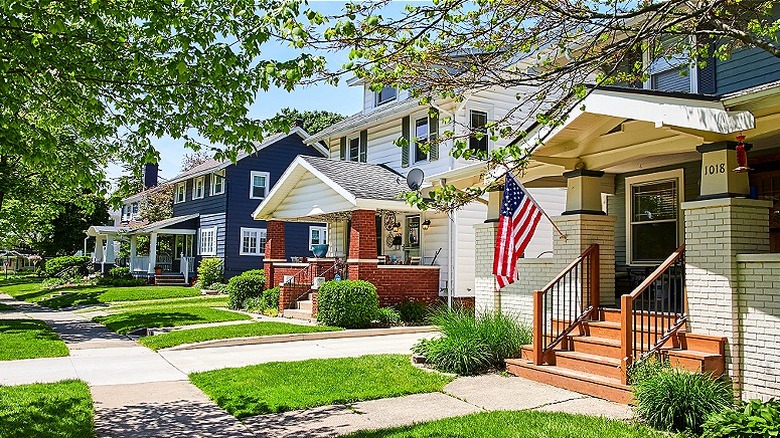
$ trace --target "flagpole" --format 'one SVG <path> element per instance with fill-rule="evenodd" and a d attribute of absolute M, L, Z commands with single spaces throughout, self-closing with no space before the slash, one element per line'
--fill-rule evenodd
<path fill-rule="evenodd" d="M 518 180 L 518 185 L 520 188 L 529 198 L 543 214 L 550 222 L 554 228 L 565 241 L 568 237 L 563 233 L 552 219 L 547 213 L 537 202 Z M 516 179 L 513 174 L 512 177 Z"/>

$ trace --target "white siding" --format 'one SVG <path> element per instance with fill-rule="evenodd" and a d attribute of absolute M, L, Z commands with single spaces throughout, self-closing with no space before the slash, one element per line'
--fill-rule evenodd
<path fill-rule="evenodd" d="M 455 273 L 453 293 L 453 296 L 464 297 L 473 297 L 475 289 L 475 237 L 474 226 L 483 223 L 487 217 L 487 206 L 478 202 L 474 202 L 457 211 L 455 215 L 455 229 L 456 233 L 454 237 L 455 247 L 454 269 Z"/>
<path fill-rule="evenodd" d="M 328 213 L 349 210 L 354 206 L 343 198 L 343 197 L 311 174 L 307 173 L 296 185 L 282 203 L 278 206 L 274 212 L 274 216 L 279 219 L 304 217 L 314 214 Z"/>

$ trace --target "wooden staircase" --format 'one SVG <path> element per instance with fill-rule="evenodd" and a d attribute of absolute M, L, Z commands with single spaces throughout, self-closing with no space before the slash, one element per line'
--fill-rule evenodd
<path fill-rule="evenodd" d="M 507 369 L 511 374 L 570 390 L 622 403 L 632 403 L 631 390 L 627 383 L 626 372 L 630 364 L 656 354 L 668 359 L 672 365 L 696 372 L 708 372 L 718 376 L 725 370 L 725 338 L 693 334 L 685 331 L 687 319 L 684 309 L 684 245 L 679 248 L 630 294 L 621 297 L 621 309 L 607 309 L 599 307 L 599 267 L 598 244 L 589 248 L 543 289 L 534 292 L 534 344 L 522 347 L 520 358 L 506 360 Z"/>
<path fill-rule="evenodd" d="M 165 274 L 155 275 L 154 280 L 154 284 L 157 286 L 189 286 L 185 280 L 184 275 L 180 273 L 173 273 L 169 274 Z"/>

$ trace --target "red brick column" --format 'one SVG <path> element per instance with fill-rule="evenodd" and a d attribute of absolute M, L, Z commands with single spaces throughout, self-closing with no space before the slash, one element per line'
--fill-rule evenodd
<path fill-rule="evenodd" d="M 352 212 L 351 221 L 349 250 L 347 263 L 349 264 L 349 279 L 361 279 L 361 270 L 374 269 L 377 263 L 376 228 L 376 212 L 372 210 L 357 210 Z"/>
<path fill-rule="evenodd" d="M 266 236 L 267 240 L 266 242 L 264 260 L 264 269 L 269 288 L 277 286 L 282 281 L 275 278 L 275 274 L 273 264 L 275 262 L 286 262 L 285 244 L 285 223 L 280 221 L 267 221 Z"/>

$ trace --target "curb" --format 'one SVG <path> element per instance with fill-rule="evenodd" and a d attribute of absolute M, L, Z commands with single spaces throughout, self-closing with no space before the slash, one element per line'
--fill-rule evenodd
<path fill-rule="evenodd" d="M 429 333 L 437 332 L 437 328 L 433 326 L 417 326 L 415 327 L 385 328 L 373 329 L 358 329 L 328 332 L 303 333 L 275 335 L 255 337 L 226 339 L 206 341 L 192 344 L 185 344 L 173 347 L 158 350 L 158 352 L 171 351 L 179 351 L 251 345 L 257 345 L 319 340 L 355 338 L 383 336 L 406 334 Z"/>

